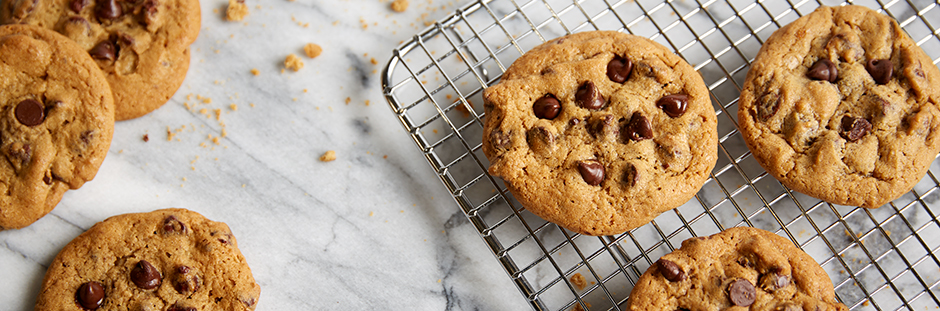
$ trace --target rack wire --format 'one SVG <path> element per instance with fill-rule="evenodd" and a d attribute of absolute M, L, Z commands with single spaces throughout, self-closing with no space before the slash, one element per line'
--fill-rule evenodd
<path fill-rule="evenodd" d="M 477 0 L 463 7 L 395 49 L 383 75 L 384 94 L 392 110 L 436 174 L 530 305 L 537 310 L 622 310 L 638 277 L 659 257 L 674 250 L 686 238 L 709 235 L 734 226 L 754 226 L 788 238 L 814 258 L 827 271 L 834 285 L 837 299 L 854 310 L 932 310 L 940 308 L 940 222 L 937 215 L 940 211 L 940 161 L 934 161 L 925 177 L 909 193 L 878 209 L 833 205 L 785 188 L 755 162 L 736 128 L 737 100 L 749 65 L 762 43 L 773 31 L 822 5 L 842 5 L 846 2 L 798 0 L 765 1 L 742 0 Z M 561 35 L 597 29 L 622 31 L 659 41 L 692 64 L 704 78 L 718 116 L 719 161 L 701 191 L 689 202 L 656 218 L 651 223 L 617 236 L 592 237 L 572 233 L 527 212 L 509 193 L 502 181 L 487 174 L 489 164 L 481 149 L 484 116 L 482 90 L 496 82 L 511 62 L 530 48 Z M 937 0 L 861 0 L 848 3 L 868 6 L 894 18 L 937 64 L 940 60 L 940 9 Z"/>

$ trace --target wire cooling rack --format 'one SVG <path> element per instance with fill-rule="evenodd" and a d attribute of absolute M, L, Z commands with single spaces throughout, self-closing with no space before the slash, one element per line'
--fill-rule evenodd
<path fill-rule="evenodd" d="M 530 305 L 536 310 L 622 310 L 638 277 L 661 256 L 675 249 L 687 238 L 712 234 L 733 226 L 752 226 L 772 231 L 793 241 L 820 263 L 832 279 L 838 300 L 855 310 L 935 310 L 940 304 L 940 223 L 937 216 L 940 211 L 940 161 L 935 161 L 926 176 L 907 194 L 880 208 L 870 209 L 829 204 L 785 188 L 756 163 L 736 129 L 737 101 L 749 64 L 765 39 L 775 30 L 822 5 L 840 5 L 844 2 L 724 0 L 481 0 L 470 3 L 397 48 L 383 74 L 384 95 L 410 137 Z M 646 225 L 617 236 L 592 237 L 572 233 L 527 212 L 507 190 L 502 181 L 485 173 L 489 163 L 481 150 L 483 115 L 482 89 L 497 82 L 501 74 L 521 54 L 539 44 L 564 34 L 593 30 L 619 30 L 650 38 L 667 46 L 692 64 L 704 78 L 718 116 L 719 161 L 696 198 Z M 937 64 L 940 57 L 940 8 L 935 0 L 865 0 L 851 2 L 873 8 L 896 19 Z"/>

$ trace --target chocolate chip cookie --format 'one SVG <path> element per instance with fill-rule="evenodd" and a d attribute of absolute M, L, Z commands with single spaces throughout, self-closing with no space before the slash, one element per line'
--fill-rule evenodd
<path fill-rule="evenodd" d="M 114 104 L 108 84 L 95 63 L 80 47 L 67 38 L 47 29 L 25 25 L 0 26 L 0 159 L 0 194 L 0 230 L 25 227 L 50 212 L 57 204 L 67 190 L 80 188 L 85 182 L 94 178 L 109 149 L 114 127 Z"/>
<path fill-rule="evenodd" d="M 504 74 L 500 83 L 485 90 L 484 95 L 486 115 L 482 148 L 490 163 L 489 174 L 502 178 L 513 195 L 531 212 L 572 231 L 592 235 L 618 234 L 647 223 L 661 213 L 687 202 L 702 186 L 715 164 L 717 151 L 716 116 L 706 88 L 699 74 L 683 60 L 659 44 L 645 38 L 611 31 L 592 31 L 569 35 L 549 41 L 534 48 L 515 61 Z"/>
<path fill-rule="evenodd" d="M 639 278 L 628 299 L 628 310 L 730 310 L 736 308 L 754 310 L 808 311 L 823 310 L 848 310 L 848 308 L 835 300 L 832 282 L 826 273 L 811 257 L 785 238 L 764 230 L 747 227 L 735 227 L 708 237 L 698 237 L 685 240 L 680 248 L 660 258 Z"/>
<path fill-rule="evenodd" d="M 199 0 L 136 0 L 130 1 L 108 0 L 7 0 L 0 8 L 0 24 L 31 24 L 54 30 L 65 35 L 76 42 L 95 59 L 101 70 L 105 72 L 114 94 L 116 106 L 116 120 L 126 120 L 142 116 L 162 106 L 177 90 L 185 78 L 190 62 L 189 47 L 198 35 L 201 18 Z"/>
<path fill-rule="evenodd" d="M 255 282 L 245 259 L 239 250 L 235 238 L 226 224 L 209 220 L 195 212 L 184 209 L 165 209 L 146 213 L 125 214 L 111 217 L 98 223 L 66 245 L 48 267 L 35 310 L 52 310 L 255 310 L 260 294 L 260 286 Z"/>
<path fill-rule="evenodd" d="M 767 171 L 789 188 L 832 203 L 877 208 L 909 191 L 924 175 L 940 149 L 937 130 L 940 125 L 940 70 L 893 19 L 861 6 L 821 7 L 774 32 L 762 46 L 747 75 L 740 99 L 738 114 L 741 134 L 756 159 Z"/>

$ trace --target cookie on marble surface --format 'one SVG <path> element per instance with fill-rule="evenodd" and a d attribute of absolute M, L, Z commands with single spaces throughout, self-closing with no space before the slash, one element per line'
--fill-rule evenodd
<path fill-rule="evenodd" d="M 3 180 L 0 187 L 0 230 L 25 227 L 50 212 L 57 204 L 67 190 L 80 188 L 85 182 L 94 178 L 110 147 L 114 123 L 114 104 L 107 81 L 92 59 L 71 40 L 52 31 L 28 25 L 0 25 L 0 139 L 0 176 Z"/>
<path fill-rule="evenodd" d="M 164 209 L 151 212 L 117 215 L 98 223 L 66 245 L 53 261 L 46 273 L 36 307 L 37 311 L 52 310 L 255 310 L 260 294 L 260 287 L 255 281 L 245 259 L 238 248 L 235 238 L 226 224 L 209 220 L 197 213 L 186 209 Z"/>
<path fill-rule="evenodd" d="M 876 208 L 908 192 L 924 175 L 940 149 L 937 131 L 940 126 L 940 70 L 893 19 L 861 6 L 821 7 L 774 32 L 762 46 L 747 75 L 738 106 L 739 128 L 746 143 L 761 166 L 788 187 L 831 203 Z"/>
<path fill-rule="evenodd" d="M 65 35 L 76 42 L 90 54 L 105 73 L 113 91 L 116 105 L 115 120 L 125 120 L 140 117 L 162 106 L 177 90 L 185 78 L 190 62 L 189 47 L 198 35 L 201 18 L 199 0 L 143 0 L 129 1 L 107 0 L 8 0 L 0 8 L 0 23 L 31 24 L 54 30 Z"/>
<path fill-rule="evenodd" d="M 572 231 L 592 235 L 618 234 L 647 223 L 661 213 L 677 207 L 691 199 L 707 179 L 717 159 L 716 115 L 701 77 L 689 64 L 663 46 L 648 39 L 612 31 L 593 31 L 574 34 L 549 41 L 534 48 L 515 61 L 504 74 L 500 83 L 485 90 L 484 97 L 486 114 L 482 148 L 490 163 L 489 174 L 502 178 L 513 195 L 531 212 Z"/>
<path fill-rule="evenodd" d="M 628 299 L 628 310 L 719 310 L 732 309 L 797 311 L 848 310 L 848 308 L 835 300 L 832 282 L 826 273 L 811 257 L 785 238 L 764 230 L 748 227 L 735 227 L 707 237 L 698 237 L 685 240 L 680 248 L 661 257 L 639 278 Z"/>

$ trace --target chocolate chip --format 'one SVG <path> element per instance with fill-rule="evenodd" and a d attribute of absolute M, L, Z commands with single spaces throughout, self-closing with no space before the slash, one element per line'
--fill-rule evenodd
<path fill-rule="evenodd" d="M 607 66 L 607 74 L 608 78 L 617 83 L 624 83 L 630 77 L 633 67 L 633 63 L 629 59 L 617 56 L 610 61 Z"/>
<path fill-rule="evenodd" d="M 535 114 L 538 118 L 551 120 L 558 116 L 560 112 L 561 108 L 560 102 L 551 94 L 548 94 L 535 101 L 533 105 L 533 110 Z"/>
<path fill-rule="evenodd" d="M 575 98 L 576 102 L 580 107 L 593 110 L 601 109 L 606 104 L 606 99 L 601 94 L 594 83 L 590 81 L 587 81 L 582 84 L 576 92 Z"/>
<path fill-rule="evenodd" d="M 772 271 L 764 275 L 761 279 L 761 287 L 768 291 L 773 291 L 781 289 L 786 287 L 790 285 L 791 279 L 789 275 L 782 274 L 779 269 L 772 269 Z"/>
<path fill-rule="evenodd" d="M 578 170 L 584 181 L 591 186 L 595 186 L 600 184 L 604 180 L 605 176 L 605 168 L 599 161 L 595 160 L 585 160 L 578 162 Z"/>
<path fill-rule="evenodd" d="M 47 185 L 51 185 L 52 183 L 52 178 L 49 176 L 44 176 L 43 178 L 43 182 Z"/>
<path fill-rule="evenodd" d="M 756 290 L 752 283 L 747 280 L 738 278 L 729 284 L 728 293 L 733 304 L 744 307 L 750 306 L 756 300 Z"/>
<path fill-rule="evenodd" d="M 838 71 L 834 63 L 827 59 L 818 59 L 812 66 L 807 73 L 807 77 L 814 80 L 823 80 L 828 82 L 833 83 L 837 80 L 838 76 Z"/>
<path fill-rule="evenodd" d="M 650 121 L 639 112 L 635 112 L 626 125 L 623 132 L 627 137 L 627 139 L 635 141 L 640 141 L 652 138 L 653 134 Z"/>
<path fill-rule="evenodd" d="M 163 223 L 162 228 L 164 233 L 168 234 L 177 233 L 182 234 L 187 232 L 187 227 L 178 219 L 175 216 L 171 215 L 166 217 Z"/>
<path fill-rule="evenodd" d="M 779 107 L 779 103 L 777 94 L 772 93 L 769 93 L 762 95 L 758 102 L 757 112 L 757 116 L 760 121 L 767 121 L 776 114 Z"/>
<path fill-rule="evenodd" d="M 176 267 L 176 273 L 173 280 L 174 289 L 181 294 L 187 294 L 196 292 L 200 289 L 202 281 L 194 269 L 184 265 Z"/>
<path fill-rule="evenodd" d="M 81 307 L 86 310 L 94 310 L 98 308 L 102 305 L 105 293 L 102 285 L 94 280 L 83 284 L 79 287 L 76 293 L 76 299 Z"/>
<path fill-rule="evenodd" d="M 628 186 L 633 187 L 639 182 L 640 176 L 639 172 L 633 164 L 627 163 L 624 168 L 624 172 L 622 181 Z"/>
<path fill-rule="evenodd" d="M 96 7 L 95 12 L 96 16 L 100 19 L 113 20 L 118 18 L 123 15 L 123 9 L 117 0 L 96 0 Z"/>
<path fill-rule="evenodd" d="M 117 52 L 116 48 L 114 44 L 108 40 L 106 40 L 99 43 L 92 48 L 89 52 L 90 56 L 93 58 L 101 60 L 114 61 L 116 57 Z"/>
<path fill-rule="evenodd" d="M 131 271 L 130 276 L 131 279 L 134 284 L 143 289 L 152 289 L 158 287 L 162 282 L 162 278 L 160 272 L 151 264 L 144 260 L 140 260 Z"/>
<path fill-rule="evenodd" d="M 886 59 L 872 59 L 867 62 L 865 67 L 876 83 L 881 85 L 886 84 L 889 82 L 893 75 L 893 65 L 891 61 Z"/>
<path fill-rule="evenodd" d="M 860 139 L 870 132 L 872 128 L 871 123 L 867 120 L 863 118 L 859 118 L 848 116 L 844 116 L 842 119 L 841 130 L 840 135 L 844 138 L 851 142 L 854 142 Z"/>
<path fill-rule="evenodd" d="M 194 307 L 186 307 L 176 304 L 178 305 L 174 305 L 167 309 L 167 311 L 196 311 L 199 310 Z"/>
<path fill-rule="evenodd" d="M 70 3 L 70 7 L 74 12 L 79 13 L 80 13 L 82 9 L 88 5 L 90 0 L 72 0 Z"/>
<path fill-rule="evenodd" d="M 661 258 L 655 263 L 658 267 L 659 272 L 663 275 L 663 277 L 672 282 L 676 282 L 683 281 L 687 279 L 685 272 L 678 265 L 671 261 Z"/>
<path fill-rule="evenodd" d="M 28 126 L 35 126 L 43 123 L 45 115 L 44 108 L 40 102 L 33 99 L 26 99 L 17 104 L 14 113 L 17 120 L 22 124 Z"/>
<path fill-rule="evenodd" d="M 499 151 L 504 151 L 508 149 L 511 145 L 511 138 L 510 134 L 506 133 L 499 129 L 497 129 L 490 132 L 490 136 L 489 140 L 492 146 Z"/>
<path fill-rule="evenodd" d="M 684 94 L 675 94 L 669 95 L 663 97 L 657 101 L 657 107 L 661 109 L 669 116 L 673 118 L 679 117 L 684 114 L 687 108 L 688 102 L 688 96 Z"/>
<path fill-rule="evenodd" d="M 531 149 L 543 155 L 549 153 L 554 149 L 555 139 L 555 135 L 545 127 L 541 126 L 535 126 L 527 132 L 527 141 Z"/>

